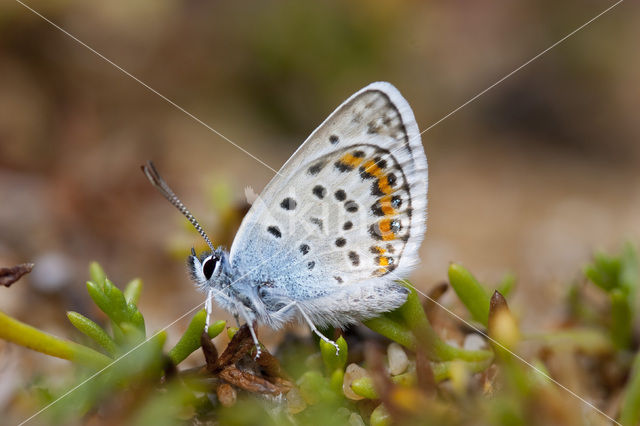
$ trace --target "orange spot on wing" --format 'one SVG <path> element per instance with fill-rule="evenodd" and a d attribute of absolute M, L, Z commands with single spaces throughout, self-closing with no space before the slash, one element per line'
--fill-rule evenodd
<path fill-rule="evenodd" d="M 385 241 L 389 241 L 395 239 L 395 234 L 391 230 L 391 219 L 382 219 L 378 224 L 382 239 Z"/>
<path fill-rule="evenodd" d="M 370 160 L 368 160 L 363 166 L 366 173 L 376 177 L 379 177 L 383 174 L 382 169 L 380 169 L 374 161 Z"/>
<path fill-rule="evenodd" d="M 396 214 L 395 210 L 392 206 L 392 198 L 389 196 L 385 196 L 379 199 L 381 209 L 382 211 L 385 216 L 391 216 Z"/>
<path fill-rule="evenodd" d="M 382 266 L 388 266 L 389 264 L 389 258 L 387 257 L 381 256 L 379 259 L 379 265 Z"/>
<path fill-rule="evenodd" d="M 355 156 L 350 153 L 346 153 L 341 157 L 339 161 L 344 164 L 352 168 L 354 168 L 360 165 L 360 164 L 363 160 L 363 158 Z"/>
<path fill-rule="evenodd" d="M 381 192 L 385 194 L 389 194 L 394 191 L 393 190 L 390 184 L 389 184 L 387 176 L 383 176 L 378 179 L 378 187 Z"/>

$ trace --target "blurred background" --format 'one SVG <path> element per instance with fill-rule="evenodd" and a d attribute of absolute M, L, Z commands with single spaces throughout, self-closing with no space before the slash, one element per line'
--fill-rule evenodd
<path fill-rule="evenodd" d="M 72 337 L 64 312 L 71 309 L 95 318 L 99 314 L 84 290 L 89 260 L 98 260 L 115 283 L 121 286 L 135 276 L 146 282 L 140 307 L 151 330 L 162 328 L 204 299 L 190 284 L 184 259 L 191 246 L 203 246 L 181 216 L 149 184 L 138 167 L 150 158 L 217 242 L 230 245 L 248 185 L 258 193 L 273 176 L 273 172 L 86 49 L 15 1 L 0 3 L 0 267 L 34 261 L 34 271 L 9 289 L 0 288 L 0 310 L 54 334 Z M 614 3 L 605 1 L 498 0 L 437 2 L 376 0 L 207 2 L 199 0 L 135 1 L 32 0 L 29 5 L 277 170 L 316 126 L 349 95 L 374 80 L 391 81 L 409 101 L 422 130 Z M 424 291 L 445 279 L 449 261 L 460 261 L 485 282 L 492 285 L 510 270 L 519 278 L 512 306 L 526 328 L 540 328 L 561 318 L 563 297 L 594 249 L 616 250 L 625 240 L 640 241 L 640 121 L 640 54 L 640 4 L 627 1 L 423 135 L 430 171 L 428 232 L 421 251 L 422 263 L 411 278 Z M 54 366 L 63 370 L 67 363 L 0 342 L 3 375 L 0 408 L 12 392 Z M 188 318 L 168 332 L 176 340 Z"/>

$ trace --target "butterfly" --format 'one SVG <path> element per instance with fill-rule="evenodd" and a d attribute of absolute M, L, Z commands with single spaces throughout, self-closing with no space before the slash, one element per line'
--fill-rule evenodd
<path fill-rule="evenodd" d="M 207 313 L 211 312 L 211 299 L 248 324 L 259 355 L 259 346 L 254 327 L 256 321 L 276 329 L 293 320 L 304 320 L 320 338 L 337 346 L 318 331 L 318 327 L 343 327 L 398 308 L 406 301 L 409 291 L 395 280 L 405 277 L 419 261 L 418 252 L 426 230 L 428 168 L 419 130 L 410 106 L 394 86 L 386 82 L 375 82 L 355 93 L 343 103 L 313 132 L 270 181 L 244 218 L 229 251 L 213 245 L 199 224 L 149 162 L 142 168 L 149 179 L 191 222 L 206 241 L 212 251 L 197 255 L 193 249 L 188 261 L 190 273 L 197 287 L 209 294 L 206 300 Z"/>

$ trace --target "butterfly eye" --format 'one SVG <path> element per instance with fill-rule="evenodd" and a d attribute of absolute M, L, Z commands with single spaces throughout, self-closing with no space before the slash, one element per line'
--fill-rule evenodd
<path fill-rule="evenodd" d="M 202 265 L 202 271 L 206 279 L 209 280 L 213 274 L 215 270 L 218 259 L 212 256 L 209 256 L 209 257 L 205 259 Z"/>

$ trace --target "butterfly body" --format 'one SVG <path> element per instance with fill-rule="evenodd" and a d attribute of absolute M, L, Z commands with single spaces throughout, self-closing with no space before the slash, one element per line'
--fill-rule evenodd
<path fill-rule="evenodd" d="M 256 201 L 243 221 L 229 252 L 219 249 L 203 255 L 189 257 L 189 266 L 196 286 L 211 293 L 219 305 L 252 324 L 255 320 L 276 329 L 295 319 L 305 319 L 315 331 L 314 325 L 341 327 L 397 308 L 405 301 L 409 291 L 395 280 L 404 277 L 418 261 L 417 253 L 426 229 L 427 181 L 427 163 L 417 125 L 409 105 L 390 83 L 378 82 L 365 87 L 342 104 L 309 137 L 285 164 Z"/>

